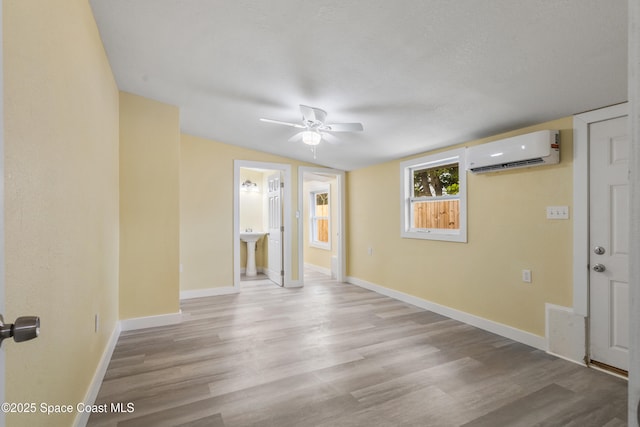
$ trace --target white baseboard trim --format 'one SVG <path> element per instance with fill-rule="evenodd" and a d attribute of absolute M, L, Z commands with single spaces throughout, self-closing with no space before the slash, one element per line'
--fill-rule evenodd
<path fill-rule="evenodd" d="M 265 273 L 266 275 L 266 271 L 267 269 L 263 267 L 256 267 L 257 274 L 258 273 Z M 241 267 L 241 274 L 246 274 L 246 267 Z"/>
<path fill-rule="evenodd" d="M 115 327 L 108 341 L 88 389 L 83 402 L 87 406 L 94 404 L 103 381 L 106 372 L 121 332 L 121 323 L 117 321 Z M 85 427 L 90 417 L 90 412 L 78 412 L 75 418 L 73 425 L 75 427 Z"/>
<path fill-rule="evenodd" d="M 94 404 L 103 381 L 106 372 L 115 348 L 119 339 L 121 332 L 160 326 L 166 326 L 180 323 L 182 316 L 181 312 L 152 316 L 120 320 L 116 324 L 108 341 L 84 398 L 83 403 L 87 406 Z M 88 423 L 90 412 L 80 412 L 75 417 L 73 427 L 84 427 Z"/>
<path fill-rule="evenodd" d="M 209 288 L 192 290 L 188 290 L 180 291 L 180 300 L 184 300 L 205 297 L 225 295 L 234 294 L 240 291 L 238 287 L 230 286 L 225 287 Z"/>
<path fill-rule="evenodd" d="M 399 291 L 393 290 L 355 277 L 347 276 L 347 282 L 355 285 L 401 301 L 448 317 L 473 326 L 519 342 L 541 350 L 547 351 L 545 338 L 516 328 L 493 321 L 458 310 L 429 301 Z"/>
<path fill-rule="evenodd" d="M 573 359 L 551 351 L 547 351 L 548 354 L 553 356 L 581 366 L 584 367 L 589 367 L 584 361 L 580 361 L 576 360 Z"/>
<path fill-rule="evenodd" d="M 286 281 L 284 287 L 287 288 L 296 288 L 303 287 L 303 284 L 301 280 L 289 280 L 291 281 Z"/>
<path fill-rule="evenodd" d="M 307 269 L 321 273 L 326 275 L 331 276 L 331 269 L 323 267 L 308 263 L 304 263 L 304 268 Z"/>
<path fill-rule="evenodd" d="M 123 332 L 154 327 L 173 325 L 181 323 L 182 314 L 180 310 L 179 312 L 160 315 L 158 315 L 120 320 L 121 329 Z"/>

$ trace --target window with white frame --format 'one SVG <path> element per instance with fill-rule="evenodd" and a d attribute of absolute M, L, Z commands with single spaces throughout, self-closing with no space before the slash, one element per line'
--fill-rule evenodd
<path fill-rule="evenodd" d="M 401 163 L 401 237 L 462 242 L 467 242 L 466 223 L 466 190 L 465 149 L 463 148 L 409 160 Z"/>
<path fill-rule="evenodd" d="M 310 206 L 310 233 L 309 244 L 315 247 L 330 250 L 331 246 L 330 235 L 330 196 L 329 185 L 312 189 L 309 194 Z"/>

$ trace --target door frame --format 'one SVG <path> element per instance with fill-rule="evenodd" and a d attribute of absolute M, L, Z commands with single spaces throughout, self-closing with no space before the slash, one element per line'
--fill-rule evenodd
<path fill-rule="evenodd" d="M 239 218 L 240 172 L 240 168 L 252 168 L 274 170 L 282 172 L 284 181 L 283 202 L 283 217 L 284 233 L 283 237 L 284 263 L 284 269 L 285 273 L 284 282 L 284 287 L 291 286 L 298 286 L 292 279 L 292 220 L 291 216 L 292 208 L 292 182 L 291 165 L 287 164 L 240 160 L 234 160 L 233 208 L 233 237 L 234 259 L 234 276 L 233 285 L 236 290 L 240 289 L 241 266 L 240 265 L 240 222 Z"/>
<path fill-rule="evenodd" d="M 4 135 L 5 131 L 4 126 L 4 88 L 3 84 L 4 80 L 3 73 L 4 68 L 3 61 L 3 13 L 3 1 L 0 0 L 0 313 L 6 314 L 5 307 L 5 263 L 4 248 L 5 232 L 4 209 L 5 204 L 4 187 Z M 0 348 L 0 402 L 6 402 L 5 395 L 5 352 L 4 348 Z M 5 417 L 4 412 L 0 411 L 0 426 L 5 426 Z"/>
<path fill-rule="evenodd" d="M 629 106 L 627 102 L 575 115 L 573 119 L 573 214 L 573 312 L 588 319 L 589 313 L 589 259 L 590 253 L 589 240 L 589 126 L 593 123 L 628 116 Z M 589 352 L 589 330 L 585 327 L 586 339 L 586 356 Z"/>
<path fill-rule="evenodd" d="M 590 225 L 589 192 L 590 171 L 589 164 L 589 129 L 591 124 L 626 116 L 629 114 L 629 105 L 627 102 L 575 115 L 573 119 L 573 255 L 573 313 L 584 317 L 584 363 L 590 366 L 591 335 L 589 326 L 590 306 L 589 298 L 590 286 L 590 236 L 589 229 Z"/>
<path fill-rule="evenodd" d="M 346 267 L 345 256 L 346 252 L 345 239 L 345 211 L 346 201 L 345 197 L 346 191 L 346 176 L 345 171 L 330 168 L 314 167 L 304 167 L 302 166 L 298 168 L 298 209 L 296 215 L 298 219 L 298 267 L 300 284 L 304 285 L 304 223 L 306 219 L 302 218 L 304 210 L 305 197 L 303 187 L 305 173 L 316 173 L 336 176 L 338 194 L 330 196 L 338 203 L 338 218 L 332 219 L 332 232 L 334 236 L 338 236 L 337 243 L 337 253 L 336 280 L 339 282 L 344 282 L 346 277 Z"/>

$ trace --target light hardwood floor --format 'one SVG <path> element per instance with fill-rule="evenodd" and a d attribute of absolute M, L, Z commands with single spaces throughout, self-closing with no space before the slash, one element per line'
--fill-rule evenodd
<path fill-rule="evenodd" d="M 280 288 L 267 281 L 246 282 L 240 294 L 196 299 L 182 302 L 183 321 L 180 325 L 123 333 L 119 340 L 96 403 L 133 402 L 134 413 L 92 414 L 88 426 L 453 426 L 626 426 L 627 381 L 550 356 L 530 347 L 352 285 L 337 283 L 317 273 L 308 273 L 305 288 L 293 289 Z"/>

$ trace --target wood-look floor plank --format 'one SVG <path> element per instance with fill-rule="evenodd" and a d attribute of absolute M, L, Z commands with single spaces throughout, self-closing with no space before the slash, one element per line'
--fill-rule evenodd
<path fill-rule="evenodd" d="M 625 381 L 554 357 L 533 348 L 361 288 L 336 282 L 316 272 L 305 275 L 305 288 L 283 289 L 263 279 L 247 282 L 239 294 L 194 299 L 182 302 L 183 321 L 178 325 L 122 333 L 95 403 L 131 402 L 136 406 L 133 413 L 92 414 L 88 426 L 158 426 L 213 427 L 252 426 L 531 426 L 625 426 L 627 386 Z"/>

